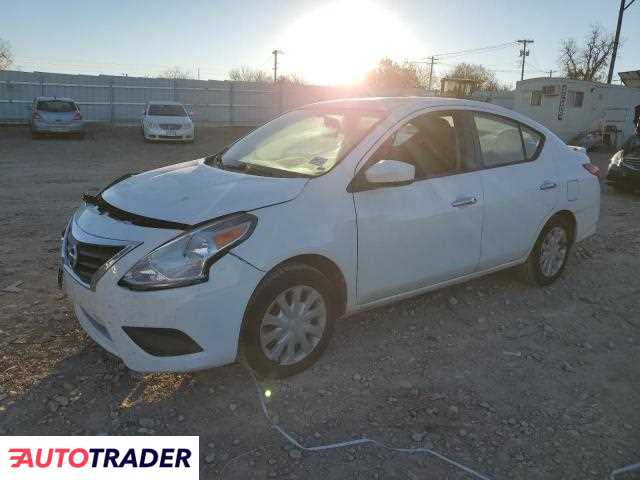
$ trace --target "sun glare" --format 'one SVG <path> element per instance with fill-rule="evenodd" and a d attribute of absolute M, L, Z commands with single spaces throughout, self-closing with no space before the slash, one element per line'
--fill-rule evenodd
<path fill-rule="evenodd" d="M 278 45 L 285 53 L 282 63 L 283 72 L 294 72 L 302 76 L 307 82 L 324 85 L 345 85 L 357 83 L 363 79 L 367 72 L 377 64 L 380 58 L 387 56 L 395 60 L 400 60 L 423 55 L 424 51 L 407 27 L 391 13 L 373 2 L 365 0 L 341 0 L 326 5 L 305 15 L 293 23 L 286 31 Z"/>

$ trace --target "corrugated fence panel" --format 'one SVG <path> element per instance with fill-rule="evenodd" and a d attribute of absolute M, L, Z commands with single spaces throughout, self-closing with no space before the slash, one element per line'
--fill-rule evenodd
<path fill-rule="evenodd" d="M 191 111 L 196 122 L 211 122 L 222 125 L 259 125 L 287 110 L 306 104 L 335 98 L 373 96 L 374 92 L 361 87 L 328 87 L 301 85 L 203 80 L 150 78 L 102 75 L 77 75 L 37 72 L 0 71 L 0 122 L 28 122 L 31 103 L 36 96 L 71 97 L 78 103 L 85 119 L 91 121 L 121 123 L 138 123 L 147 102 L 160 100 L 179 101 Z M 401 89 L 375 93 L 379 95 L 422 95 L 425 91 L 417 89 Z"/>

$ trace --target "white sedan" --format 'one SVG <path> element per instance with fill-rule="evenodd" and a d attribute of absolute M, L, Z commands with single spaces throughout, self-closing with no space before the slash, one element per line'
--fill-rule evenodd
<path fill-rule="evenodd" d="M 181 141 L 192 142 L 195 138 L 195 128 L 192 120 L 190 116 L 183 105 L 177 102 L 163 101 L 154 101 L 148 103 L 143 111 L 142 126 L 142 133 L 145 140 L 150 141 Z"/>
<path fill-rule="evenodd" d="M 140 371 L 186 371 L 233 363 L 241 346 L 250 365 L 262 375 L 287 376 L 310 366 L 327 346 L 337 318 L 517 265 L 528 280 L 539 285 L 549 285 L 563 273 L 572 245 L 596 232 L 600 203 L 599 173 L 581 148 L 567 146 L 547 128 L 517 113 L 489 104 L 442 98 L 383 98 L 323 102 L 293 110 L 271 121 L 215 155 L 119 179 L 96 196 L 87 196 L 67 226 L 61 251 L 65 285 L 82 327 L 103 347 L 123 359 L 130 368 Z"/>

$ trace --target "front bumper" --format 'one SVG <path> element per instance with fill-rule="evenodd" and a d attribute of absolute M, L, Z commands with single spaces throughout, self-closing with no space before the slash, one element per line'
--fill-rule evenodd
<path fill-rule="evenodd" d="M 632 186 L 640 186 L 640 171 L 629 167 L 622 163 L 620 165 L 610 164 L 606 177 L 607 182 L 626 184 Z"/>
<path fill-rule="evenodd" d="M 244 312 L 249 299 L 261 278 L 263 273 L 232 254 L 228 254 L 213 264 L 208 282 L 186 287 L 155 291 L 133 291 L 117 285 L 118 281 L 133 264 L 162 242 L 158 229 L 122 225 L 118 228 L 129 228 L 133 236 L 143 243 L 126 254 L 108 269 L 91 288 L 81 282 L 68 265 L 64 266 L 64 282 L 65 288 L 74 305 L 76 315 L 81 325 L 90 336 L 105 349 L 119 357 L 133 370 L 146 372 L 169 371 L 187 371 L 219 366 L 233 362 L 236 357 Z M 180 332 L 192 340 L 201 348 L 194 353 L 176 355 L 150 354 L 140 346 L 140 338 L 132 338 L 131 331 L 144 332 L 144 328 L 155 329 L 169 329 Z M 74 217 L 71 227 L 74 236 L 85 242 L 106 240 L 85 232 Z M 83 223 L 94 227 L 102 221 L 95 217 Z M 115 220 L 105 219 L 105 224 Z"/>
<path fill-rule="evenodd" d="M 187 142 L 192 142 L 195 138 L 195 127 L 188 128 L 184 128 L 177 130 L 166 130 L 144 127 L 143 126 L 144 139 L 151 141 Z"/>

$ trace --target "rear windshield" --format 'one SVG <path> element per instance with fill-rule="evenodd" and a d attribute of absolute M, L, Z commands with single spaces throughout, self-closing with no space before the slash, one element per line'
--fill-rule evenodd
<path fill-rule="evenodd" d="M 71 101 L 55 100 L 41 100 L 37 102 L 37 110 L 45 112 L 56 112 L 60 113 L 69 112 L 73 112 L 77 110 L 77 107 L 75 103 Z"/>
<path fill-rule="evenodd" d="M 151 104 L 148 109 L 148 115 L 161 116 L 176 116 L 183 117 L 187 116 L 186 112 L 182 105 L 171 105 Z"/>

